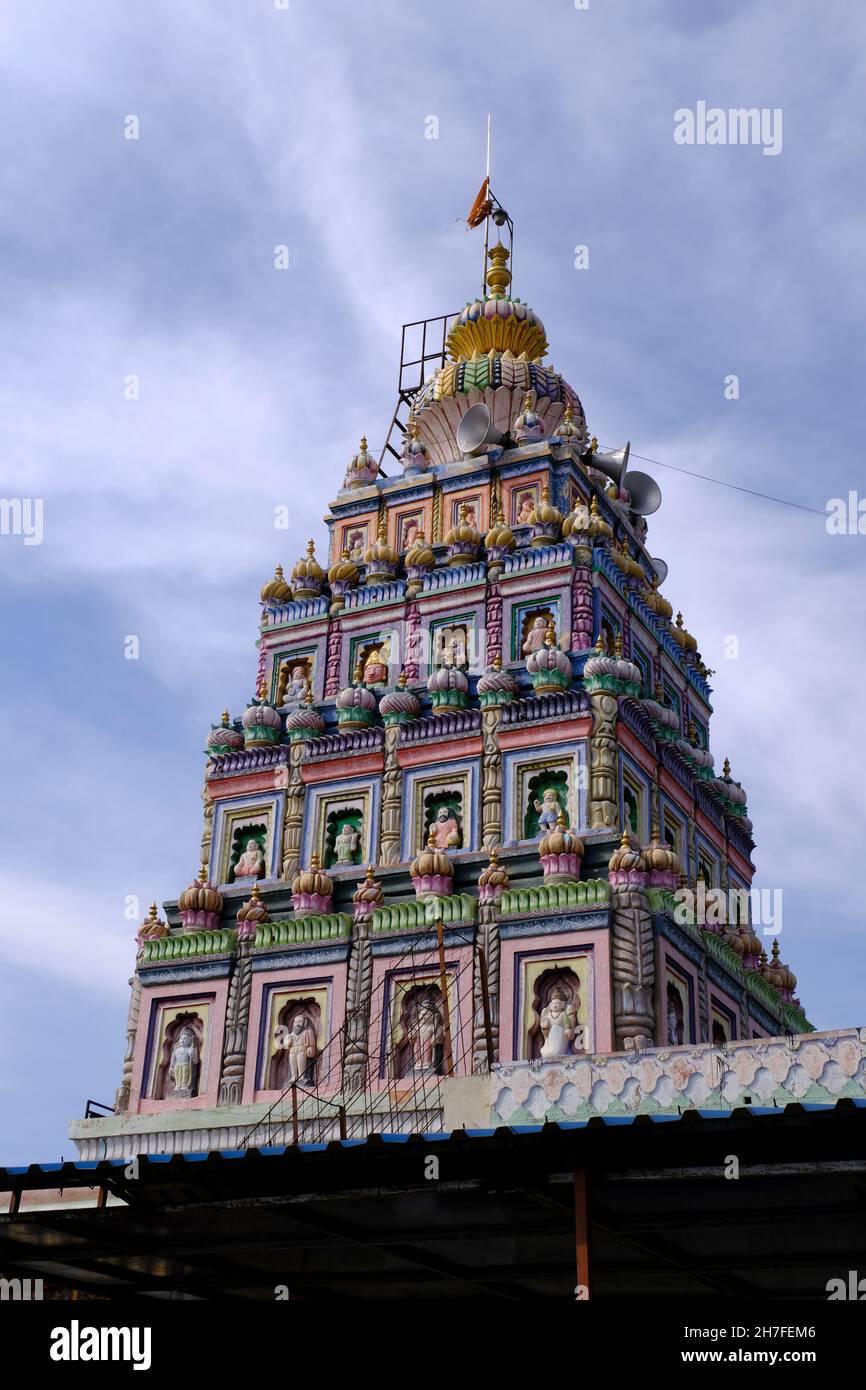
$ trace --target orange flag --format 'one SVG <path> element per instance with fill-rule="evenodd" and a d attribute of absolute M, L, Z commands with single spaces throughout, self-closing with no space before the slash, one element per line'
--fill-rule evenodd
<path fill-rule="evenodd" d="M 488 193 L 490 179 L 486 177 L 466 218 L 468 228 L 475 228 L 483 222 L 489 214 L 492 206 Z"/>

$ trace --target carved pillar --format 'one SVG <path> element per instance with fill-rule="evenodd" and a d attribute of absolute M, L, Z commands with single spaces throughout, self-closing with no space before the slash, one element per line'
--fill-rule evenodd
<path fill-rule="evenodd" d="M 410 601 L 407 605 L 404 626 L 405 640 L 405 660 L 403 664 L 407 683 L 411 684 L 417 681 L 419 677 L 420 613 L 417 603 Z"/>
<path fill-rule="evenodd" d="M 482 903 L 479 909 L 479 946 L 484 952 L 487 975 L 491 1032 L 494 1062 L 499 1061 L 499 996 L 500 974 L 500 938 L 498 908 L 494 903 Z M 480 968 L 476 968 L 473 985 L 473 1074 L 482 1075 L 488 1073 L 488 1059 Z"/>
<path fill-rule="evenodd" d="M 262 635 L 258 641 L 258 660 L 256 689 L 260 688 L 262 680 L 265 680 L 266 672 L 267 651 L 264 641 L 264 612 L 263 610 L 262 621 Z"/>
<path fill-rule="evenodd" d="M 200 861 L 203 867 L 209 867 L 212 842 L 214 811 L 214 802 L 209 792 L 206 779 L 201 796 L 204 807 L 204 826 L 200 844 Z"/>
<path fill-rule="evenodd" d="M 616 741 L 615 734 L 618 711 L 618 704 L 615 696 L 604 690 L 596 690 L 590 694 L 593 722 L 590 745 L 590 828 L 618 828 L 616 760 Z"/>
<path fill-rule="evenodd" d="M 709 1001 L 707 967 L 706 958 L 703 954 L 699 965 L 698 984 L 698 1027 L 699 1033 L 698 1042 L 709 1042 L 711 1038 L 711 1031 Z"/>
<path fill-rule="evenodd" d="M 655 966 L 653 933 L 645 889 L 641 886 L 634 884 L 611 887 L 612 928 L 611 937 L 614 1013 L 614 1045 L 617 1050 L 632 1050 L 637 1046 L 653 1046 L 655 1030 L 654 1005 Z"/>
<path fill-rule="evenodd" d="M 252 977 L 249 941 L 238 943 L 238 953 L 229 988 L 221 1074 L 218 1097 L 218 1105 L 237 1105 L 241 1103 L 247 1046 Z"/>
<path fill-rule="evenodd" d="M 116 1093 L 115 1100 L 115 1109 L 118 1114 L 128 1111 L 134 1050 L 141 1002 L 141 985 L 139 977 L 136 973 L 129 981 L 131 993 L 126 1029 L 126 1045 L 123 1063 L 121 1084 Z"/>
<path fill-rule="evenodd" d="M 402 772 L 397 759 L 400 725 L 386 726 L 384 733 L 384 764 L 381 807 L 381 823 L 379 861 L 383 866 L 400 863 L 401 841 Z"/>
<path fill-rule="evenodd" d="M 432 503 L 432 531 L 431 542 L 435 544 L 442 541 L 442 491 L 440 486 L 434 484 Z"/>
<path fill-rule="evenodd" d="M 486 659 L 488 663 L 492 663 L 497 654 L 506 665 L 510 659 L 511 653 L 505 654 L 502 650 L 502 600 L 499 582 L 490 582 L 487 589 L 486 614 L 487 635 L 486 640 Z"/>
<path fill-rule="evenodd" d="M 333 619 L 330 624 L 327 642 L 326 666 L 324 692 L 323 698 L 328 699 L 332 698 L 338 694 L 340 687 L 340 669 L 342 649 L 342 627 L 339 619 Z"/>
<path fill-rule="evenodd" d="M 591 551 L 580 549 L 576 554 L 580 562 L 576 565 L 572 579 L 572 631 L 571 646 L 573 651 L 589 650 L 593 643 L 593 603 L 591 570 L 588 563 Z M 584 564 L 584 554 L 588 560 Z"/>
<path fill-rule="evenodd" d="M 302 780 L 301 771 L 305 746 L 304 742 L 296 742 L 291 745 L 289 756 L 290 767 L 286 799 L 282 854 L 282 879 L 289 882 L 300 869 L 300 849 L 305 797 L 305 787 Z"/>
<path fill-rule="evenodd" d="M 498 739 L 498 730 L 500 719 L 500 706 L 490 706 L 482 710 L 482 823 L 481 827 L 483 847 L 488 849 L 500 846 L 502 839 L 502 759 Z"/>
<path fill-rule="evenodd" d="M 346 1045 L 344 1057 L 344 1090 L 347 1095 L 353 1094 L 364 1087 L 369 1054 L 369 1032 L 373 961 L 369 932 L 369 919 L 356 917 L 348 969 L 346 1020 Z"/>

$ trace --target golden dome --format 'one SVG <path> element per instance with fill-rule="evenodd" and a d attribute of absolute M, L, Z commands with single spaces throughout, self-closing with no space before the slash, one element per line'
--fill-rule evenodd
<path fill-rule="evenodd" d="M 645 866 L 642 852 L 635 846 L 629 827 L 624 826 L 619 846 L 614 850 L 609 860 L 609 871 L 617 873 L 628 873 L 642 870 Z"/>
<path fill-rule="evenodd" d="M 208 881 L 206 868 L 202 867 L 197 879 L 181 893 L 178 902 L 179 911 L 206 912 L 220 912 L 223 904 L 222 896 Z"/>
<path fill-rule="evenodd" d="M 481 537 L 479 532 L 468 520 L 468 508 L 466 503 L 460 505 L 458 523 L 448 531 L 444 539 L 446 544 L 451 545 L 461 544 L 463 545 L 480 544 Z"/>
<path fill-rule="evenodd" d="M 261 899 L 259 884 L 255 882 L 253 886 L 250 898 L 237 910 L 237 922 L 267 922 L 269 918 L 265 903 Z"/>
<path fill-rule="evenodd" d="M 543 858 L 549 855 L 575 854 L 581 857 L 584 853 L 584 845 L 577 835 L 567 828 L 564 814 L 560 811 L 556 828 L 548 832 L 541 840 L 539 846 L 539 855 Z"/>
<path fill-rule="evenodd" d="M 432 876 L 436 876 L 449 878 L 453 877 L 453 866 L 447 854 L 437 848 L 435 833 L 431 827 L 427 841 L 427 845 L 411 863 L 410 872 L 412 878 L 424 878 Z"/>
<path fill-rule="evenodd" d="M 302 581 L 307 578 L 319 582 L 325 579 L 324 572 L 315 558 L 314 549 L 314 542 L 312 538 L 308 542 L 306 556 L 299 559 L 292 572 L 292 581 Z"/>
<path fill-rule="evenodd" d="M 368 865 L 365 878 L 359 884 L 353 895 L 353 900 L 355 904 L 371 907 L 382 906 L 384 899 L 381 884 L 376 881 L 373 865 Z"/>
<path fill-rule="evenodd" d="M 660 581 L 656 575 L 643 598 L 648 608 L 656 614 L 670 621 L 673 616 L 672 606 L 659 590 Z"/>
<path fill-rule="evenodd" d="M 693 635 L 688 632 L 683 625 L 682 612 L 677 612 L 676 623 L 671 629 L 671 635 L 685 651 L 697 652 L 697 642 Z"/>
<path fill-rule="evenodd" d="M 352 584 L 359 581 L 359 572 L 357 567 L 351 559 L 349 550 L 343 550 L 341 557 L 331 567 L 328 572 L 329 583 L 342 582 Z"/>
<path fill-rule="evenodd" d="M 489 853 L 489 862 L 479 876 L 478 883 L 479 888 L 490 887 L 499 887 L 506 888 L 509 884 L 509 874 L 507 868 L 499 864 L 497 850 L 494 846 Z"/>
<path fill-rule="evenodd" d="M 597 496 L 593 495 L 590 506 L 590 512 L 589 525 L 588 529 L 591 536 L 601 536 L 612 539 L 613 532 L 611 527 L 601 514 L 598 507 Z"/>
<path fill-rule="evenodd" d="M 292 591 L 290 585 L 285 581 L 283 567 L 278 564 L 275 568 L 274 578 L 266 583 L 261 590 L 261 601 L 275 600 L 281 602 L 292 601 Z"/>
<path fill-rule="evenodd" d="M 546 334 L 542 323 L 528 306 L 506 295 L 512 276 L 506 265 L 511 252 L 499 242 L 489 250 L 488 257 L 491 262 L 486 278 L 490 294 L 467 304 L 457 317 L 448 335 L 445 348 L 452 360 L 469 359 L 475 354 L 485 355 L 492 351 L 499 352 L 510 351 L 515 357 L 522 356 L 531 360 L 542 359 L 548 350 Z"/>
<path fill-rule="evenodd" d="M 302 869 L 294 877 L 292 881 L 292 891 L 293 895 L 304 894 L 314 894 L 326 899 L 333 894 L 333 881 L 328 874 L 321 869 L 318 854 L 314 853 L 311 857 L 309 869 Z"/>
<path fill-rule="evenodd" d="M 406 554 L 405 563 L 407 567 L 418 568 L 432 567 L 435 563 L 435 557 L 433 551 L 427 542 L 423 532 L 419 531 L 416 535 L 413 544 Z"/>
<path fill-rule="evenodd" d="M 377 536 L 365 552 L 364 559 L 367 565 L 385 564 L 389 566 L 396 566 L 400 558 L 391 546 L 387 539 L 386 523 L 383 517 L 380 524 Z"/>
<path fill-rule="evenodd" d="M 169 930 L 167 923 L 159 918 L 157 905 L 154 901 L 150 907 L 148 915 L 142 923 L 138 934 L 141 941 L 148 941 L 157 940 L 168 934 Z"/>
<path fill-rule="evenodd" d="M 550 487 L 546 484 L 542 487 L 540 500 L 530 513 L 528 519 L 528 524 L 534 525 L 559 526 L 563 520 L 562 514 L 550 501 Z"/>

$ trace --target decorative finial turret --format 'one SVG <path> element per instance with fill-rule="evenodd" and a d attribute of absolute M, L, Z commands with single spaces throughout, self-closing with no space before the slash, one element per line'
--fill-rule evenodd
<path fill-rule="evenodd" d="M 487 252 L 491 265 L 486 274 L 486 283 L 492 295 L 497 296 L 504 295 L 512 279 L 511 273 L 506 266 L 510 256 L 510 251 L 499 241 Z"/>

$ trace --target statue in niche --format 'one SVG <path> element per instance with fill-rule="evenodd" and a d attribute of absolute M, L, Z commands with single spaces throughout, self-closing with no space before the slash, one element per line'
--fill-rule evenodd
<path fill-rule="evenodd" d="M 346 821 L 334 840 L 334 852 L 337 864 L 353 864 L 357 862 L 356 856 L 360 853 L 361 843 L 361 832 L 352 822 Z"/>
<path fill-rule="evenodd" d="M 667 988 L 667 1039 L 668 1045 L 675 1046 L 682 1045 L 684 1036 L 683 1023 L 683 1009 L 681 997 L 675 986 L 669 984 Z"/>
<path fill-rule="evenodd" d="M 538 824 L 539 832 L 542 837 L 546 835 L 556 828 L 560 815 L 567 819 L 557 788 L 549 787 L 544 792 L 541 800 L 536 798 L 533 802 L 534 809 L 538 814 Z"/>
<path fill-rule="evenodd" d="M 522 645 L 522 654 L 526 656 L 538 651 L 544 644 L 547 632 L 552 623 L 552 615 L 547 613 L 536 615 L 533 619 Z"/>
<path fill-rule="evenodd" d="M 365 660 L 363 667 L 363 682 L 367 685 L 388 683 L 388 667 L 390 656 L 390 642 L 386 638 L 379 648 L 371 649 Z"/>
<path fill-rule="evenodd" d="M 306 1014 L 299 1013 L 282 1044 L 287 1051 L 288 1081 L 291 1085 L 299 1084 L 306 1079 L 311 1084 L 314 1080 L 314 1067 L 318 1052 L 318 1042 L 316 1033 L 311 1020 Z"/>
<path fill-rule="evenodd" d="M 536 497 L 534 491 L 525 491 L 518 494 L 516 500 L 515 523 L 519 525 L 528 524 L 530 516 L 535 507 L 536 501 Z"/>
<path fill-rule="evenodd" d="M 263 877 L 265 873 L 265 859 L 261 846 L 257 840 L 252 838 L 247 841 L 245 850 L 238 860 L 234 870 L 234 881 L 244 878 L 252 877 L 257 879 Z"/>
<path fill-rule="evenodd" d="M 295 701 L 304 704 L 311 691 L 311 686 L 307 669 L 304 665 L 298 665 L 293 666 L 285 695 L 285 702 Z"/>
<path fill-rule="evenodd" d="M 430 827 L 435 839 L 435 847 L 440 849 L 459 848 L 462 844 L 462 828 L 456 812 L 449 805 L 442 805 L 437 811 Z"/>
<path fill-rule="evenodd" d="M 442 665 L 463 668 L 468 665 L 468 633 L 465 625 L 458 625 L 443 627 L 437 634 L 437 648 L 436 663 Z"/>
<path fill-rule="evenodd" d="M 424 1074 L 436 1074 L 438 1070 L 438 1050 L 444 1039 L 444 1023 L 442 1014 L 434 998 L 429 995 L 422 995 L 416 1006 L 408 1031 L 412 1049 L 412 1071 Z"/>
<path fill-rule="evenodd" d="M 544 1059 L 570 1055 L 577 1027 L 577 1023 L 572 1000 L 561 986 L 556 985 L 547 1004 L 543 1009 L 540 1016 L 540 1028 L 545 1040 L 541 1048 L 541 1055 Z"/>
<path fill-rule="evenodd" d="M 362 561 L 364 556 L 367 535 L 366 528 L 354 528 L 346 532 L 344 549 L 348 550 L 350 559 L 354 561 Z"/>
<path fill-rule="evenodd" d="M 169 1077 L 173 1083 L 172 1098 L 188 1098 L 193 1096 L 199 1061 L 198 1041 L 192 1026 L 184 1025 L 178 1033 L 171 1052 L 169 1068 Z"/>

